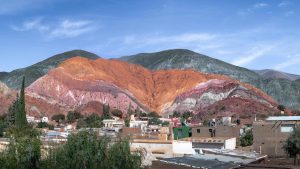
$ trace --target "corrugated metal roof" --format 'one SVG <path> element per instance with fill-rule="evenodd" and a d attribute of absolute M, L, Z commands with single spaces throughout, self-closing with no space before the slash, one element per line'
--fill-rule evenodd
<path fill-rule="evenodd" d="M 300 121 L 300 116 L 271 116 L 266 119 L 268 121 Z"/>

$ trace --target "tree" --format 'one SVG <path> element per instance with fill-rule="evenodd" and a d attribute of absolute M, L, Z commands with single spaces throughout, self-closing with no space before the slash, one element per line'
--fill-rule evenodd
<path fill-rule="evenodd" d="M 17 97 L 15 101 L 13 101 L 12 105 L 9 107 L 7 115 L 7 121 L 10 126 L 15 125 L 15 116 L 17 112 L 18 103 L 19 99 L 19 94 L 17 94 Z"/>
<path fill-rule="evenodd" d="M 243 133 L 245 134 L 241 137 L 240 142 L 242 147 L 244 147 L 249 146 L 253 144 L 253 135 L 252 130 L 248 130 L 248 131 L 245 132 L 247 133 Z"/>
<path fill-rule="evenodd" d="M 172 118 L 179 118 L 181 114 L 179 113 L 181 112 L 175 111 L 174 111 L 172 116 L 174 117 Z"/>
<path fill-rule="evenodd" d="M 295 128 L 293 132 L 288 138 L 285 142 L 283 146 L 283 148 L 289 157 L 294 158 L 294 165 L 296 165 L 297 155 L 299 156 L 300 154 L 300 128 Z"/>
<path fill-rule="evenodd" d="M 81 118 L 81 113 L 77 111 L 69 111 L 67 115 L 67 119 L 68 123 L 73 123 L 80 118 Z"/>
<path fill-rule="evenodd" d="M 278 110 L 283 111 L 285 111 L 286 107 L 283 105 L 278 105 L 277 109 L 278 107 Z"/>
<path fill-rule="evenodd" d="M 104 168 L 111 169 L 116 169 L 120 168 L 125 169 L 141 169 L 142 153 L 139 152 L 135 153 L 131 153 L 129 144 L 128 140 L 116 140 L 112 143 L 108 138 L 102 137 L 99 138 L 94 132 L 83 131 L 76 134 L 70 135 L 66 144 L 58 147 L 49 152 L 48 156 L 42 162 L 41 168 L 49 169 L 58 168 L 62 168 L 83 169 L 87 168 L 92 169 Z"/>
<path fill-rule="evenodd" d="M 134 110 L 133 112 L 131 102 L 128 107 L 127 114 L 128 116 L 132 116 L 130 115 L 134 114 Z"/>
<path fill-rule="evenodd" d="M 18 102 L 17 100 L 17 104 L 15 119 L 15 123 L 16 127 L 20 129 L 20 128 L 24 128 L 27 124 L 26 114 L 25 105 L 25 77 L 23 77 L 21 90 L 20 91 L 20 96 Z"/>
<path fill-rule="evenodd" d="M 154 117 L 159 118 L 160 116 L 155 112 L 150 112 L 148 115 L 148 117 Z"/>
<path fill-rule="evenodd" d="M 57 122 L 57 123 L 61 122 L 65 120 L 65 115 L 63 114 L 55 114 L 57 115 L 53 115 L 51 119 Z"/>
<path fill-rule="evenodd" d="M 110 112 L 110 106 L 108 105 L 103 105 L 103 113 L 101 118 L 104 119 L 111 119 Z"/>
<path fill-rule="evenodd" d="M 121 118 L 123 117 L 123 114 L 121 110 L 117 109 L 113 109 L 111 113 L 113 114 L 111 115 Z"/>
<path fill-rule="evenodd" d="M 182 116 L 184 119 L 188 119 L 188 118 L 192 117 L 193 113 L 189 111 L 185 111 L 187 112 L 184 112 Z"/>

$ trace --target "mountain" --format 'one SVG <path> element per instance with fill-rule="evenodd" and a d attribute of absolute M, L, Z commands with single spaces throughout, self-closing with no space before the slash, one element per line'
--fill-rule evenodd
<path fill-rule="evenodd" d="M 266 78 L 255 72 L 241 67 L 235 66 L 231 64 L 188 50 L 184 49 L 175 49 L 152 53 L 143 53 L 135 55 L 122 57 L 118 59 L 128 62 L 141 65 L 145 67 L 153 70 L 174 69 L 193 69 L 202 72 L 219 74 L 228 76 L 235 79 L 245 83 L 248 83 L 262 90 L 275 99 L 280 103 L 290 108 L 296 109 L 300 109 L 300 93 L 299 95 L 300 84 L 294 81 L 287 79 L 270 78 Z"/>
<path fill-rule="evenodd" d="M 27 99 L 29 103 L 28 108 L 33 105 L 44 105 L 42 110 L 38 111 L 51 115 L 60 111 L 65 111 L 71 109 L 78 109 L 87 105 L 91 105 L 109 104 L 111 108 L 117 108 L 126 113 L 130 105 L 132 109 L 138 108 L 144 112 L 155 111 L 163 115 L 169 114 L 175 111 L 192 111 L 200 117 L 211 116 L 222 114 L 230 115 L 235 114 L 245 115 L 246 118 L 254 114 L 268 114 L 276 112 L 277 103 L 271 97 L 254 87 L 222 75 L 202 73 L 194 70 L 164 70 L 152 71 L 141 66 L 117 60 L 108 60 L 99 58 L 95 60 L 91 60 L 83 57 L 74 57 L 65 61 L 56 68 L 53 69 L 26 88 Z M 58 109 L 53 112 L 52 107 Z"/>
<path fill-rule="evenodd" d="M 11 72 L 1 72 L 0 75 L 0 81 L 4 82 L 5 84 L 11 88 L 16 89 L 20 88 L 22 77 L 25 76 L 26 78 L 26 86 L 28 86 L 36 80 L 44 75 L 48 73 L 48 71 L 56 67 L 62 62 L 67 59 L 77 56 L 80 56 L 91 59 L 96 59 L 100 57 L 98 55 L 82 50 L 73 50 L 71 51 L 70 51 L 55 55 L 47 59 L 35 64 L 25 68 L 15 70 Z"/>
<path fill-rule="evenodd" d="M 263 70 L 254 70 L 254 71 L 262 76 L 262 77 L 267 78 L 284 79 L 291 80 L 289 81 L 294 81 L 300 78 L 300 75 L 291 74 L 279 71 L 269 69 L 265 69 Z"/>
<path fill-rule="evenodd" d="M 0 82 L 0 114 L 2 114 L 6 112 L 7 112 L 9 105 L 11 104 L 15 97 L 16 93 L 4 84 L 5 83 Z"/>

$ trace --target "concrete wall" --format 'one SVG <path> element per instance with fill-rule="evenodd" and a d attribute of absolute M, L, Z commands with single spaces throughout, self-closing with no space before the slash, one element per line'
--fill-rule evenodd
<path fill-rule="evenodd" d="M 215 130 L 215 137 L 234 137 L 239 138 L 240 136 L 240 127 L 223 126 L 211 127 L 201 126 L 197 126 L 199 127 L 193 127 L 192 130 L 192 136 L 195 137 L 211 137 L 211 132 L 209 132 L 210 128 L 212 130 Z M 200 134 L 199 132 L 200 129 Z"/>
<path fill-rule="evenodd" d="M 236 147 L 236 138 L 229 138 L 231 139 L 226 139 L 225 142 L 224 147 L 225 149 L 234 150 Z"/>
<path fill-rule="evenodd" d="M 192 142 L 190 141 L 178 141 L 174 140 L 173 143 L 173 153 L 176 154 L 187 154 L 191 155 L 195 154 L 195 152 L 192 146 Z"/>
<path fill-rule="evenodd" d="M 274 122 L 254 122 L 253 125 L 253 147 L 255 151 L 259 153 L 260 152 L 269 156 L 273 157 L 277 157 L 286 156 L 286 155 L 282 147 L 284 143 L 291 133 L 287 132 L 283 132 L 281 131 L 281 127 L 287 124 L 295 124 L 295 122 L 289 122 L 291 123 L 286 122 L 282 123 L 278 122 L 277 124 Z M 299 127 L 299 121 L 297 125 L 294 126 Z"/>

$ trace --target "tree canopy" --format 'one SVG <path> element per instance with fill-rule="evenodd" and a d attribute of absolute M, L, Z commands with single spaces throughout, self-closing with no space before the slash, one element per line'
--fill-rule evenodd
<path fill-rule="evenodd" d="M 293 132 L 288 138 L 285 142 L 283 146 L 283 148 L 287 154 L 288 155 L 293 158 L 294 158 L 294 164 L 296 165 L 297 154 L 299 157 L 300 153 L 300 128 L 296 128 Z"/>

